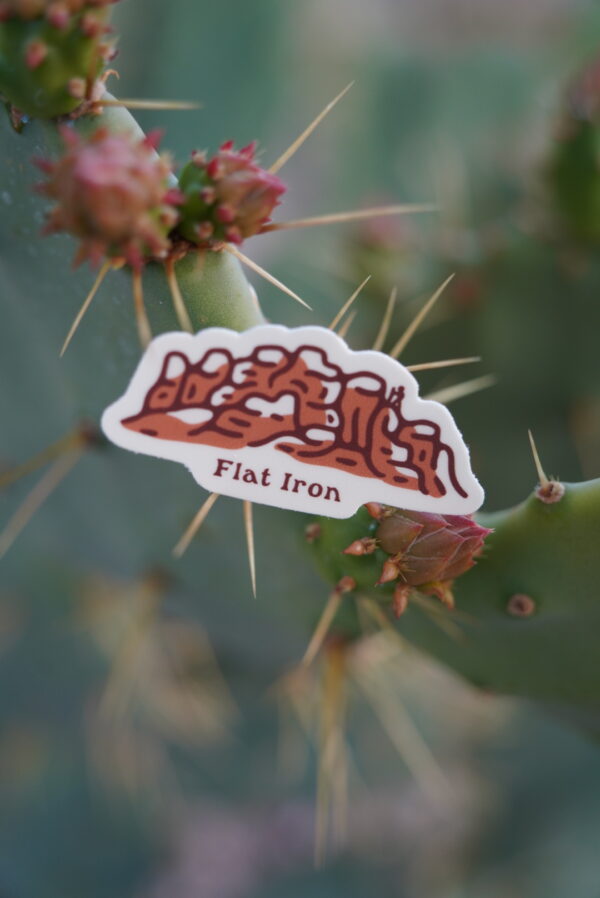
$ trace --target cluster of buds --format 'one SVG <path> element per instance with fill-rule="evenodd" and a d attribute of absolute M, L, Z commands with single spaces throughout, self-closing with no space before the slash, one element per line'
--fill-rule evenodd
<path fill-rule="evenodd" d="M 357 540 L 345 549 L 345 554 L 356 556 L 369 555 L 380 549 L 388 556 L 383 563 L 379 584 L 396 583 L 394 595 L 394 612 L 399 616 L 406 608 L 411 591 L 416 588 L 423 594 L 436 596 L 449 608 L 454 607 L 452 581 L 470 569 L 481 552 L 486 538 L 491 531 L 481 526 L 470 516 L 447 515 L 398 510 L 374 503 L 365 506 L 378 525 L 373 536 Z"/>
<path fill-rule="evenodd" d="M 260 167 L 255 160 L 256 144 L 251 144 L 238 151 L 234 149 L 233 141 L 223 143 L 217 154 L 210 158 L 203 152 L 194 152 L 191 160 L 180 173 L 180 187 L 185 197 L 181 210 L 180 232 L 189 241 L 206 248 L 214 247 L 223 242 L 241 244 L 243 240 L 260 232 L 269 221 L 272 214 L 286 188 L 281 180 Z"/>
<path fill-rule="evenodd" d="M 66 147 L 65 152 L 57 161 L 38 160 L 38 164 L 47 176 L 47 181 L 38 188 L 57 203 L 50 212 L 46 229 L 46 233 L 67 232 L 80 240 L 81 244 L 75 260 L 76 264 L 88 258 L 95 265 L 104 257 L 124 261 L 138 270 L 148 259 L 165 259 L 171 247 L 169 236 L 178 219 L 177 204 L 182 196 L 170 186 L 172 167 L 169 157 L 156 154 L 158 138 L 155 134 L 138 141 L 124 134 L 113 134 L 101 128 L 88 139 L 83 139 L 65 126 L 61 131 Z"/>

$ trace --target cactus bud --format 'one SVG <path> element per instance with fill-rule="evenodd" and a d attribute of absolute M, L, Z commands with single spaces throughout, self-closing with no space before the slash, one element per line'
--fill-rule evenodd
<path fill-rule="evenodd" d="M 109 29 L 106 25 L 108 6 L 118 0 L 0 0 L 0 91 L 12 105 L 28 115 L 50 118 L 73 113 L 84 100 L 94 97 L 94 89 L 106 60 L 111 57 L 113 50 L 112 44 L 108 39 Z M 72 89 L 75 83 L 84 83 L 84 93 Z"/>
<path fill-rule="evenodd" d="M 388 583 L 400 577 L 403 585 L 417 587 L 422 591 L 436 596 L 449 607 L 453 606 L 450 582 L 473 566 L 487 536 L 492 531 L 479 525 L 469 516 L 457 516 L 415 512 L 402 510 L 384 517 L 376 531 L 377 540 L 382 549 L 391 557 L 385 561 L 379 583 Z"/>
<path fill-rule="evenodd" d="M 66 231 L 80 239 L 81 245 L 76 262 L 87 258 L 96 263 L 103 256 L 124 260 L 136 268 L 149 259 L 164 258 L 170 249 L 168 233 L 178 218 L 173 201 L 179 199 L 170 189 L 171 164 L 167 157 L 157 155 L 150 140 L 136 141 L 124 134 L 112 134 L 101 128 L 88 139 L 81 139 L 66 127 L 62 131 L 66 146 L 65 154 L 54 163 L 43 161 L 39 164 L 49 177 L 39 190 L 57 202 L 49 215 L 46 232 Z"/>
<path fill-rule="evenodd" d="M 187 240 L 207 248 L 214 247 L 223 242 L 242 243 L 244 239 L 258 233 L 268 221 L 286 187 L 279 179 L 258 166 L 255 160 L 255 145 L 251 144 L 236 152 L 232 141 L 222 145 L 218 153 L 210 159 L 202 152 L 192 153 L 192 161 L 183 168 L 180 177 L 180 186 L 186 198 L 181 210 L 180 232 Z"/>

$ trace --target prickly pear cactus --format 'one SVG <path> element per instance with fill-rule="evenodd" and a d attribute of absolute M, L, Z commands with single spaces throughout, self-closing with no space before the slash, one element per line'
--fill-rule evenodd
<path fill-rule="evenodd" d="M 488 691 L 534 699 L 586 721 L 587 726 L 600 727 L 598 712 L 600 679 L 597 668 L 597 630 L 600 613 L 597 597 L 597 572 L 592 553 L 600 525 L 600 481 L 566 485 L 557 501 L 547 502 L 537 491 L 515 509 L 479 517 L 479 524 L 439 526 L 432 533 L 426 516 L 378 509 L 374 520 L 366 509 L 348 522 L 321 520 L 311 533 L 311 545 L 321 568 L 331 584 L 349 576 L 354 583 L 354 596 L 369 596 L 385 610 L 405 638 L 444 661 L 478 687 Z M 453 584 L 434 582 L 448 564 Z M 422 599 L 430 595 L 440 596 L 446 605 L 437 607 Z"/>
<path fill-rule="evenodd" d="M 2 387 L 0 420 L 11 422 L 1 460 L 7 525 L 0 536 L 0 553 L 9 585 L 29 592 L 39 604 L 56 597 L 60 624 L 69 627 L 80 611 L 93 632 L 96 668 L 73 686 L 77 706 L 87 706 L 90 693 L 103 695 L 91 713 L 95 759 L 114 743 L 131 749 L 130 732 L 108 728 L 101 712 L 120 707 L 123 670 L 134 674 L 137 717 L 147 725 L 139 744 L 162 750 L 162 727 L 172 724 L 173 743 L 197 750 L 204 734 L 223 730 L 222 717 L 206 722 L 200 712 L 213 693 L 195 693 L 178 714 L 160 700 L 177 692 L 177 675 L 156 649 L 160 643 L 217 680 L 207 646 L 169 619 L 210 620 L 211 638 L 231 683 L 256 695 L 299 662 L 308 642 L 301 673 L 324 660 L 323 693 L 342 705 L 343 678 L 373 633 L 365 625 L 365 609 L 384 633 L 392 629 L 484 690 L 532 699 L 599 731 L 600 679 L 596 668 L 598 616 L 596 546 L 600 525 L 599 482 L 543 486 L 517 508 L 474 518 L 423 514 L 371 505 L 347 521 L 322 520 L 308 524 L 306 545 L 296 538 L 307 520 L 269 510 L 256 512 L 259 602 L 242 604 L 249 591 L 242 514 L 234 502 L 218 508 L 184 558 L 175 559 L 171 550 L 203 501 L 184 472 L 152 459 L 129 456 L 100 439 L 96 428 L 101 412 L 122 390 L 139 359 L 140 345 L 161 331 L 221 326 L 241 331 L 265 320 L 241 264 L 266 274 L 238 249 L 246 239 L 277 227 L 270 220 L 286 188 L 277 174 L 258 165 L 253 143 L 240 150 L 227 141 L 213 157 L 197 151 L 178 174 L 172 161 L 103 87 L 104 66 L 112 52 L 107 40 L 108 2 L 0 3 L 0 91 L 7 102 L 0 119 L 0 181 L 4 350 L 2 363 L 18 383 L 18 402 L 11 382 Z M 506 305 L 524 306 L 521 296 L 480 308 L 483 285 L 517 270 L 521 287 L 532 270 L 556 289 L 555 265 L 533 239 L 520 236 L 498 253 L 476 255 L 472 280 L 455 295 L 455 305 L 475 307 L 481 330 L 452 321 L 432 342 L 441 348 L 448 333 L 471 331 L 492 344 L 500 331 L 514 336 Z M 552 364 L 528 381 L 532 393 L 556 382 L 568 417 L 570 394 L 554 354 Z M 502 406 L 502 428 L 518 405 L 513 392 Z M 577 237 L 586 242 L 594 228 L 588 208 Z M 29 476 L 49 463 L 47 475 L 28 493 Z M 144 682 L 158 671 L 158 690 L 149 702 Z M 486 409 L 481 414 L 480 456 L 486 456 Z M 389 239 L 377 291 L 389 276 Z M 554 170 L 559 195 L 566 163 L 559 160 Z M 86 294 L 85 315 L 68 328 Z M 143 636 L 140 656 L 132 633 L 139 625 Z M 103 606 L 117 621 L 109 635 Z M 93 267 L 70 268 L 72 257 Z M 312 555 L 325 583 L 312 572 Z M 219 681 L 221 707 L 227 691 Z"/>

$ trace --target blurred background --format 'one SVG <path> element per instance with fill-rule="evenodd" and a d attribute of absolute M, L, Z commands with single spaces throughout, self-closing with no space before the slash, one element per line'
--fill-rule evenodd
<path fill-rule="evenodd" d="M 41 510 L 3 561 L 0 573 L 0 898 L 384 898 L 589 898 L 600 893 L 600 753 L 595 742 L 531 705 L 479 693 L 408 647 L 368 646 L 393 702 L 411 716 L 400 735 L 355 686 L 350 689 L 347 729 L 350 763 L 347 835 L 319 870 L 313 865 L 314 803 L 318 745 L 314 685 L 284 678 L 300 658 L 328 590 L 313 569 L 301 535 L 309 519 L 268 508 L 256 509 L 259 598 L 251 601 L 240 506 L 223 499 L 180 566 L 171 564 L 170 549 L 204 498 L 182 467 L 109 449 L 84 458 Z M 118 96 L 203 101 L 198 112 L 143 112 L 138 117 L 144 128 L 166 128 L 163 144 L 183 163 L 191 150 L 258 139 L 264 165 L 274 160 L 327 102 L 352 80 L 356 85 L 283 171 L 290 188 L 277 217 L 286 219 L 394 202 L 434 202 L 439 213 L 265 236 L 247 245 L 248 254 L 310 302 L 311 314 L 263 282 L 254 281 L 269 319 L 291 325 L 328 322 L 360 281 L 371 275 L 347 337 L 355 349 L 371 345 L 393 286 L 399 296 L 390 339 L 398 336 L 421 304 L 452 271 L 457 277 L 403 357 L 407 363 L 479 354 L 479 365 L 420 376 L 424 393 L 492 373 L 498 383 L 452 405 L 493 510 L 521 501 L 536 483 L 526 432 L 532 427 L 547 471 L 569 482 L 600 475 L 600 381 L 598 359 L 600 272 L 599 70 L 592 67 L 600 45 L 600 7 L 586 0 L 232 0 L 124 0 L 115 10 L 120 80 L 109 85 Z M 116 282 L 94 306 L 68 358 L 59 365 L 55 350 L 89 285 L 90 272 L 79 272 L 66 290 L 52 285 L 52 272 L 66 272 L 72 247 L 60 237 L 41 248 L 35 264 L 3 269 L 6 317 L 0 338 L 0 363 L 20 387 L 0 390 L 1 460 L 7 465 L 40 451 L 86 415 L 97 421 L 102 408 L 119 394 L 136 359 L 128 292 Z M 26 479 L 0 496 L 2 520 L 8 519 L 33 485 Z M 31 297 L 27 321 L 17 297 Z M 61 316 L 51 315 L 50 300 L 62 303 Z"/>

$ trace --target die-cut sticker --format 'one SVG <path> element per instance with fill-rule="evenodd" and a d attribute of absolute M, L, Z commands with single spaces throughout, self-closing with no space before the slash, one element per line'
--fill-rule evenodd
<path fill-rule="evenodd" d="M 449 411 L 439 403 L 419 398 L 417 381 L 400 363 L 377 351 L 352 351 L 338 335 L 323 327 L 288 328 L 276 325 L 260 325 L 240 334 L 223 328 L 204 329 L 197 334 L 169 333 L 156 337 L 147 348 L 125 394 L 105 411 L 101 424 L 109 440 L 126 449 L 183 463 L 201 486 L 210 491 L 273 506 L 341 518 L 350 517 L 362 503 L 373 501 L 414 510 L 456 514 L 473 513 L 483 502 L 483 491 L 471 471 L 468 451 Z"/>

